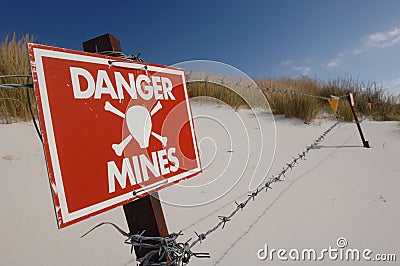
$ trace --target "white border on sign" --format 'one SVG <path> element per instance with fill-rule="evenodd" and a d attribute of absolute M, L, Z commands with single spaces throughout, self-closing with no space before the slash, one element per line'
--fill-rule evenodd
<path fill-rule="evenodd" d="M 127 193 L 79 210 L 70 213 L 68 209 L 61 171 L 59 161 L 52 120 L 50 107 L 48 99 L 47 89 L 44 72 L 42 57 L 46 57 L 105 65 L 109 66 L 109 59 L 57 51 L 49 50 L 33 47 L 35 61 L 41 101 L 43 110 L 44 122 L 46 130 L 49 148 L 55 183 L 55 188 L 53 188 L 59 200 L 63 222 L 66 223 L 107 208 L 132 198 L 132 192 Z M 184 71 L 176 69 L 164 68 L 150 65 L 146 65 L 150 71 L 163 72 L 161 73 L 173 74 L 181 76 L 184 90 L 190 125 L 192 133 L 193 144 L 195 149 L 197 167 L 180 174 L 168 178 L 168 183 L 172 183 L 201 171 L 197 144 L 194 133 L 194 129 L 187 91 L 185 80 Z M 137 63 L 125 63 L 124 67 L 136 69 L 143 69 L 145 65 Z M 148 189 L 152 190 L 158 187 L 166 185 L 165 179 L 156 183 L 151 184 Z M 147 192 L 146 187 L 143 187 L 135 196 L 139 196 Z M 119 65 L 125 62 L 118 62 Z"/>

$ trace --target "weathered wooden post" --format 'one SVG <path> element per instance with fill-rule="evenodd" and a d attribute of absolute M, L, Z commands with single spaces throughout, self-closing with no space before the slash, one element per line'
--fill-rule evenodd
<path fill-rule="evenodd" d="M 354 102 L 354 98 L 352 93 L 351 92 L 348 96 L 348 99 L 353 116 L 354 119 L 358 129 L 363 145 L 366 148 L 370 148 L 369 142 L 366 140 L 365 139 L 361 128 L 360 123 L 356 114 L 356 112 L 354 108 L 355 103 Z"/>
<path fill-rule="evenodd" d="M 130 233 L 137 233 L 145 230 L 147 236 L 157 236 L 166 237 L 169 235 L 166 224 L 161 204 L 157 192 L 156 192 L 151 195 L 146 196 L 140 199 L 124 205 L 123 207 L 128 226 Z M 83 42 L 83 47 L 85 52 L 97 53 L 107 51 L 122 52 L 120 41 L 110 34 L 106 34 Z M 147 253 L 150 249 L 135 247 L 135 252 L 137 257 L 141 257 Z M 166 257 L 165 259 L 160 261 L 166 261 Z"/>

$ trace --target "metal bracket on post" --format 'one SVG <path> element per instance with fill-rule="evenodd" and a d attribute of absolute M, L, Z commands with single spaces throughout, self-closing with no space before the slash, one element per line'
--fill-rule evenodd
<path fill-rule="evenodd" d="M 358 120 L 356 112 L 354 106 L 355 105 L 354 98 L 352 93 L 349 93 L 348 98 L 348 102 L 349 100 L 350 107 L 352 111 L 354 119 L 358 129 L 363 145 L 366 148 L 370 148 L 369 142 L 366 140 L 365 140 L 361 127 L 359 120 Z"/>
<path fill-rule="evenodd" d="M 169 233 L 166 224 L 161 204 L 157 193 L 152 194 L 144 197 L 124 205 L 123 207 L 130 234 L 140 233 L 145 230 L 146 235 L 154 237 L 160 236 L 161 237 L 168 237 Z M 84 51 L 87 52 L 97 53 L 107 51 L 111 51 L 122 52 L 119 40 L 110 34 L 106 34 L 89 40 L 83 43 Z M 147 254 L 150 250 L 143 247 L 135 247 L 135 252 L 137 259 Z M 160 263 L 168 261 L 166 257 L 160 259 L 156 255 L 153 261 L 153 258 L 150 262 L 156 262 Z"/>

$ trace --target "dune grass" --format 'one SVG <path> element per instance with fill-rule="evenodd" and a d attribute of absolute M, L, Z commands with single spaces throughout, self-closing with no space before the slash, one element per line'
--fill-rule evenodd
<path fill-rule="evenodd" d="M 201 99 L 205 101 L 209 101 L 214 98 L 222 101 L 231 106 L 233 109 L 238 110 L 242 106 L 246 105 L 246 103 L 242 97 L 233 91 L 220 84 L 209 82 L 204 82 L 200 81 L 196 82 L 190 83 L 189 90 L 190 97 L 192 98 L 205 96 L 206 97 Z"/>
<path fill-rule="evenodd" d="M 400 121 L 400 95 L 398 94 L 384 92 L 381 87 L 374 82 L 363 82 L 351 77 L 338 78 L 327 81 L 317 80 L 306 77 L 298 78 L 269 78 L 255 81 L 260 88 L 273 88 L 290 91 L 301 92 L 313 95 L 330 98 L 332 96 L 343 96 L 353 92 L 356 103 L 356 111 L 360 117 L 369 117 L 377 121 L 394 120 Z M 271 109 L 274 114 L 281 114 L 291 118 L 294 117 L 309 122 L 323 114 L 323 115 L 330 114 L 334 116 L 333 111 L 327 100 L 323 100 L 310 97 L 267 91 L 263 91 L 268 101 Z M 230 105 L 236 110 L 241 106 L 245 104 L 242 98 L 223 85 L 207 82 L 195 82 L 191 87 L 190 93 L 191 97 L 202 96 L 206 96 L 219 99 Z M 348 121 L 353 121 L 353 115 L 347 97 L 340 99 L 337 114 L 340 119 Z M 255 88 L 249 88 L 246 90 L 251 90 Z"/>
<path fill-rule="evenodd" d="M 365 117 L 369 117 L 374 120 L 379 121 L 386 121 L 391 120 L 400 121 L 400 94 L 385 92 L 382 87 L 375 82 L 371 81 L 367 82 L 360 81 L 351 77 L 347 77 L 343 78 L 340 78 L 326 82 L 322 87 L 322 91 L 327 94 L 323 95 L 329 98 L 329 94 L 338 95 L 341 91 L 343 95 L 351 92 L 354 94 L 356 110 L 358 114 Z M 353 118 L 348 104 L 343 101 L 339 106 L 339 112 L 344 119 L 349 120 Z"/>
<path fill-rule="evenodd" d="M 351 77 L 338 78 L 327 81 L 316 80 L 305 77 L 295 79 L 289 78 L 273 79 L 269 79 L 258 81 L 259 87 L 269 87 L 301 92 L 324 97 L 339 96 L 347 95 L 353 93 L 356 103 L 356 111 L 361 116 L 368 116 L 375 120 L 397 120 L 400 113 L 398 102 L 399 95 L 386 93 L 374 82 L 369 82 L 365 83 Z M 270 92 L 265 92 L 275 114 L 283 114 L 289 117 L 296 117 L 308 122 L 309 121 L 316 118 L 321 112 L 334 113 L 327 101 L 306 97 Z M 347 98 L 340 99 L 337 113 L 340 119 L 351 121 L 353 120 L 353 115 Z"/>
<path fill-rule="evenodd" d="M 279 93 L 277 92 L 263 91 L 266 96 L 274 114 L 282 114 L 288 117 L 295 117 L 308 122 L 315 118 L 323 106 L 322 102 L 318 99 L 296 95 Z M 310 94 L 315 95 L 318 90 L 318 83 L 305 77 L 300 79 L 293 79 L 287 78 L 258 80 L 257 83 L 260 88 L 273 88 L 307 93 Z"/>
<path fill-rule="evenodd" d="M 30 72 L 29 58 L 28 56 L 27 43 L 33 41 L 34 37 L 28 34 L 23 36 L 18 40 L 15 33 L 10 37 L 8 34 L 0 45 L 0 75 L 13 75 L 17 74 L 22 75 L 28 75 Z M 27 96 L 26 89 L 22 88 L 20 89 L 0 89 L 0 121 L 7 123 L 11 123 L 20 120 L 28 121 L 32 119 L 27 104 Z M 26 78 L 0 78 L 0 84 L 23 84 L 28 83 Z M 33 101 L 34 98 L 34 94 L 33 90 L 29 90 L 29 95 Z"/>

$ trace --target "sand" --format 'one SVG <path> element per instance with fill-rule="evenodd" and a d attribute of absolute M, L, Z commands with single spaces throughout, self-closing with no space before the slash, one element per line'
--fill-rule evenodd
<path fill-rule="evenodd" d="M 399 261 L 400 231 L 399 201 L 400 173 L 399 157 L 400 151 L 400 126 L 398 122 L 385 122 L 363 121 L 362 128 L 371 145 L 370 149 L 363 148 L 355 124 L 351 123 L 342 123 L 329 134 L 324 142 L 309 153 L 306 160 L 287 173 L 284 181 L 273 185 L 273 189 L 261 194 L 227 224 L 223 230 L 217 230 L 192 251 L 210 252 L 211 259 L 191 259 L 190 265 L 279 265 L 283 263 L 293 265 L 309 265 L 310 262 L 289 261 L 283 262 L 275 257 L 272 263 L 269 259 L 263 261 L 258 259 L 257 252 L 266 245 L 270 248 L 287 250 L 312 248 L 318 251 L 331 246 L 337 249 L 336 240 L 340 237 L 346 238 L 349 248 L 364 250 L 368 248 L 375 253 L 396 253 Z M 1 265 L 135 265 L 135 256 L 130 254 L 130 247 L 122 242 L 126 239 L 108 226 L 101 227 L 81 240 L 81 235 L 100 222 L 107 221 L 113 222 L 127 229 L 121 206 L 112 210 L 61 230 L 57 229 L 42 147 L 32 123 L 21 122 L 9 125 L 0 124 L 0 173 L 2 184 L 0 188 L 1 227 L 0 256 Z M 218 215 L 228 215 L 236 206 L 234 201 L 240 202 L 248 189 L 253 166 L 257 166 L 253 153 L 241 152 L 246 142 L 225 146 L 223 137 L 218 141 L 219 132 L 215 137 L 215 142 L 205 139 L 201 146 L 203 159 L 206 163 L 204 174 L 186 182 L 179 188 L 166 189 L 160 193 L 161 197 L 179 204 L 190 205 L 213 201 L 196 207 L 185 207 L 162 203 L 170 232 L 183 230 L 182 242 L 195 236 L 194 232 L 203 233 L 219 221 Z M 275 174 L 334 122 L 329 119 L 324 119 L 308 125 L 299 120 L 276 117 L 276 153 L 268 175 Z M 214 185 L 204 190 L 203 181 L 211 182 L 214 176 L 222 176 L 218 189 L 228 184 L 221 172 L 221 165 L 229 158 L 234 162 L 243 160 L 246 156 L 250 159 L 238 182 L 232 189 L 217 200 L 213 200 L 219 191 L 214 191 Z M 194 112 L 223 113 L 224 118 L 233 120 L 239 115 L 225 107 L 203 104 L 194 107 Z M 333 261 L 327 258 L 323 261 L 311 262 L 316 265 L 365 265 L 366 261 L 356 262 Z M 198 122 L 195 129 L 202 138 L 220 129 Z M 271 165 L 268 161 L 274 149 L 272 141 L 268 142 L 262 168 L 265 174 Z M 184 192 L 183 186 L 198 185 L 196 191 L 187 196 Z M 239 172 L 243 165 L 236 163 L 230 164 L 227 171 Z M 246 109 L 238 112 L 241 119 L 253 119 Z M 258 128 L 254 126 L 248 130 L 250 139 L 254 140 L 251 133 Z M 266 134 L 264 138 L 274 138 L 273 134 Z M 385 262 L 389 265 L 396 265 L 396 262 Z M 269 122 L 260 126 L 271 126 Z M 217 147 L 216 153 L 211 153 Z"/>

